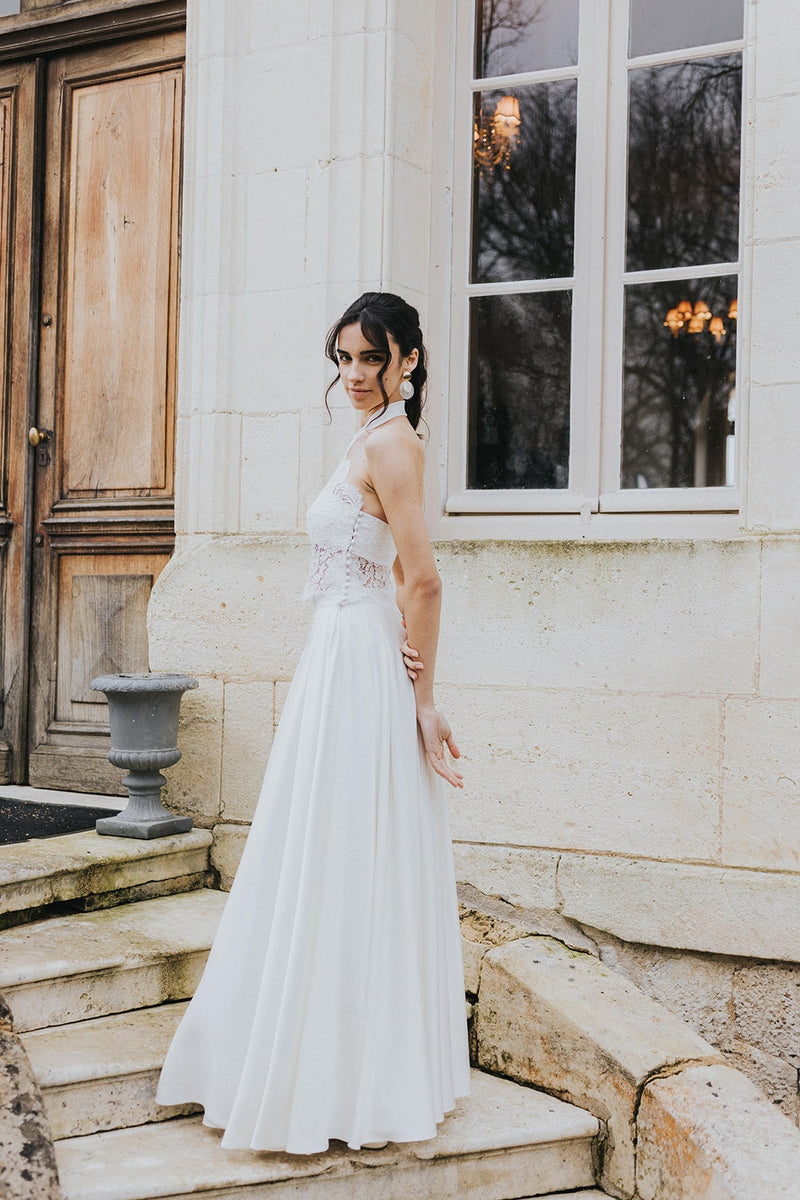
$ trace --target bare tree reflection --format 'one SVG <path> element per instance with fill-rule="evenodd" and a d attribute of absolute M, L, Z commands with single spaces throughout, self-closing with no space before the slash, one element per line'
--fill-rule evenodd
<path fill-rule="evenodd" d="M 677 269 L 689 264 L 736 263 L 738 254 L 741 111 L 741 55 L 730 55 L 632 70 L 630 76 L 627 247 L 628 270 Z M 631 286 L 626 293 L 622 457 L 622 487 L 692 487 L 730 484 L 728 467 L 735 374 L 735 322 L 727 321 L 719 341 L 708 331 L 675 337 L 662 325 L 667 311 L 684 298 L 704 299 L 713 311 L 726 317 L 736 290 L 736 276 Z M 570 395 L 571 291 L 479 297 L 471 301 L 469 486 L 479 488 L 559 488 L 568 486 Z M 491 115 L 501 95 L 514 94 L 520 105 L 521 137 L 508 169 L 473 170 L 472 281 L 486 283 L 563 278 L 573 276 L 577 88 L 572 79 L 477 95 L 475 104 Z M 482 0 L 475 72 L 486 78 L 530 43 L 535 22 L 545 19 L 546 4 L 530 0 Z"/>
<path fill-rule="evenodd" d="M 738 249 L 741 114 L 741 55 L 731 55 L 630 71 L 627 268 L 634 270 L 737 261 Z"/>
<path fill-rule="evenodd" d="M 468 486 L 475 488 L 559 488 L 568 486 L 570 393 L 571 292 L 540 293 L 476 298 L 471 303 L 470 387 L 470 458 Z"/>
<path fill-rule="evenodd" d="M 736 345 L 736 322 L 726 316 L 736 293 L 736 276 L 628 287 L 626 299 L 622 459 L 622 484 L 623 488 L 717 486 L 731 483 L 726 470 L 728 438 L 734 435 L 729 413 L 735 385 Z M 703 299 L 714 313 L 723 314 L 725 332 L 718 342 L 705 327 L 702 333 L 681 332 L 676 338 L 663 325 L 665 314 L 683 299 Z"/>
<path fill-rule="evenodd" d="M 486 282 L 571 276 L 573 272 L 575 159 L 576 153 L 577 84 L 570 80 L 511 90 L 520 103 L 521 137 L 508 170 L 474 171 L 474 230 L 472 278 L 477 282 Z M 492 110 L 501 92 L 476 97 L 476 105 L 483 101 Z"/>
<path fill-rule="evenodd" d="M 577 60 L 578 20 L 579 0 L 483 0 L 478 6 L 475 69 L 476 78 L 489 78 L 495 76 L 575 64 Z"/>

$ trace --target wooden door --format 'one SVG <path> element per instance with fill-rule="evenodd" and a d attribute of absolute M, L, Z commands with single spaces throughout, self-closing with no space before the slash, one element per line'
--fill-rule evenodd
<path fill-rule="evenodd" d="M 32 480 L 27 428 L 32 415 L 30 402 L 33 356 L 30 339 L 36 283 L 31 270 L 35 217 L 34 190 L 35 140 L 39 68 L 33 63 L 0 66 L 0 682 L 0 783 L 24 777 L 27 709 L 28 649 L 27 637 L 29 604 Z"/>
<path fill-rule="evenodd" d="M 120 772 L 108 765 L 107 707 L 102 696 L 89 690 L 89 680 L 100 674 L 147 670 L 146 611 L 151 587 L 172 549 L 183 53 L 183 34 L 177 33 L 53 57 L 47 67 L 37 427 L 48 438 L 34 450 L 31 655 L 28 774 L 33 786 L 103 792 L 120 791 Z"/>

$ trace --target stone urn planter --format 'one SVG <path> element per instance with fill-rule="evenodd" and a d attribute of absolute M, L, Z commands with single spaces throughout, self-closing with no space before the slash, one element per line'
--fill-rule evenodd
<path fill-rule="evenodd" d="M 198 687 L 198 681 L 188 675 L 163 673 L 104 675 L 91 681 L 90 687 L 105 694 L 108 701 L 112 748 L 108 756 L 110 763 L 129 772 L 122 781 L 130 799 L 125 809 L 116 816 L 100 818 L 95 824 L 98 834 L 147 839 L 189 831 L 193 824 L 192 818 L 171 813 L 162 804 L 161 789 L 167 780 L 159 771 L 176 763 L 182 757 L 177 745 L 178 723 L 181 699 L 184 692 Z"/>

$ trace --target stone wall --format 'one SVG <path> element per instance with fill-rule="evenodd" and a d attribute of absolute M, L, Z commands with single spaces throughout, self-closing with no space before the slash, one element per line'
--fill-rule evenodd
<path fill-rule="evenodd" d="M 800 962 L 795 914 L 800 890 L 800 828 L 795 818 L 800 774 L 800 513 L 796 278 L 800 277 L 800 154 L 794 134 L 800 114 L 800 32 L 791 0 L 748 5 L 747 129 L 739 430 L 747 448 L 741 525 L 733 538 L 564 542 L 519 538 L 513 519 L 490 539 L 465 540 L 462 526 L 441 517 L 439 418 L 447 397 L 431 390 L 433 489 L 428 497 L 446 595 L 438 690 L 461 743 L 467 786 L 451 809 L 460 879 L 521 904 L 550 906 L 626 942 L 784 963 Z M 446 198 L 432 187 L 434 162 L 448 147 L 432 97 L 446 93 L 451 37 L 449 2 L 314 1 L 264 14 L 260 0 L 189 0 L 187 119 L 178 438 L 178 546 L 156 586 L 149 615 L 152 669 L 190 671 L 202 686 L 184 698 L 183 759 L 170 773 L 169 800 L 215 834 L 214 864 L 228 887 L 251 816 L 277 718 L 302 644 L 307 616 L 297 602 L 305 571 L 303 513 L 353 430 L 352 417 L 334 391 L 330 427 L 321 401 L 331 370 L 320 354 L 325 330 L 349 300 L 366 286 L 400 290 L 421 306 L 436 362 L 447 357 L 446 314 L 426 312 L 431 279 L 447 259 L 447 247 L 434 242 Z"/>
<path fill-rule="evenodd" d="M 483 895 L 472 886 L 459 888 L 463 950 L 473 1061 L 480 1067 L 535 1086 L 587 1109 L 602 1122 L 597 1149 L 598 1181 L 607 1194 L 629 1200 L 749 1200 L 753 1195 L 795 1200 L 800 1166 L 800 1133 L 715 1043 L 716 1026 L 707 1020 L 712 1039 L 703 1038 L 683 1021 L 684 1011 L 659 1003 L 618 971 L 624 954 L 640 948 L 612 946 L 602 933 L 597 943 L 586 931 L 553 910 L 521 908 Z M 666 991 L 693 990 L 685 966 Z"/>
<path fill-rule="evenodd" d="M 587 929 L 598 945 L 602 960 L 676 1015 L 722 1053 L 726 1062 L 750 1077 L 789 1118 L 800 1126 L 800 965 L 671 950 L 625 943 L 603 932 Z"/>

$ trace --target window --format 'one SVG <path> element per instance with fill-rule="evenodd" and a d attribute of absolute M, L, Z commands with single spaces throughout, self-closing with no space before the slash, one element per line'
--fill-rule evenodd
<path fill-rule="evenodd" d="M 455 161 L 453 361 L 463 373 L 453 393 L 468 396 L 451 419 L 447 511 L 452 512 L 532 512 L 733 511 L 738 507 L 736 408 L 738 294 L 741 266 L 740 209 L 743 0 L 705 0 L 703 5 L 670 6 L 655 0 L 461 0 L 458 37 L 462 90 L 457 106 L 459 145 Z"/>

